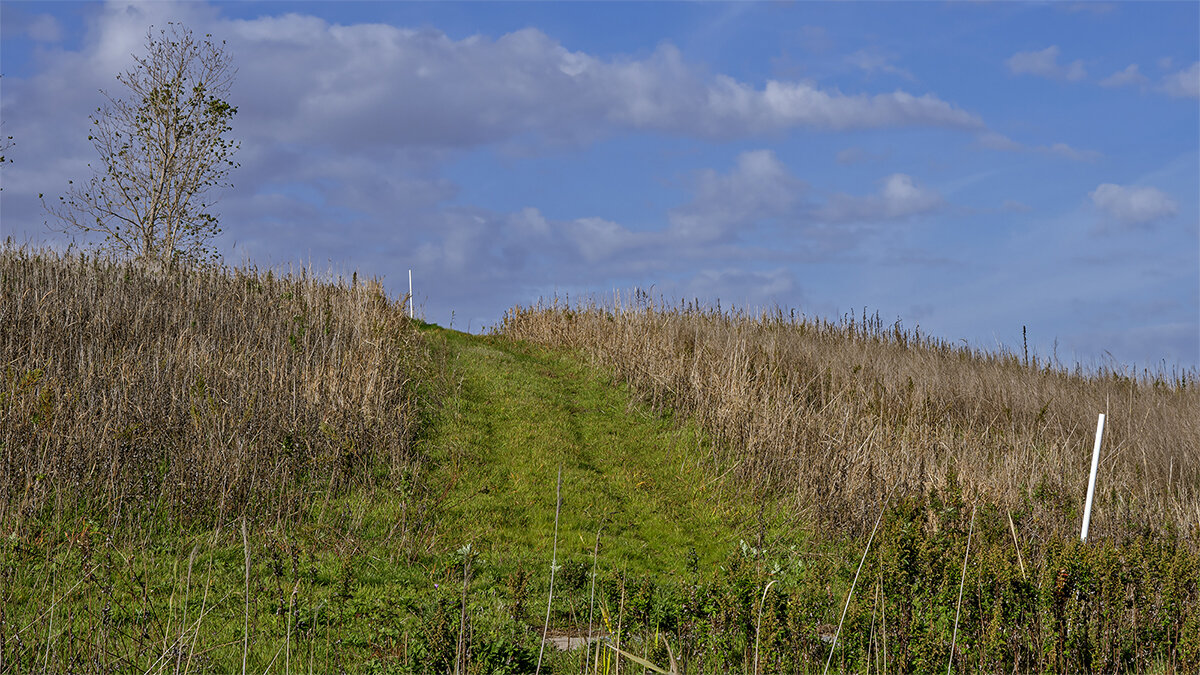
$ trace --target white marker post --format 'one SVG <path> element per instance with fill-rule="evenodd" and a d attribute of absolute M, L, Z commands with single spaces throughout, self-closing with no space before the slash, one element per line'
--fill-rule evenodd
<path fill-rule="evenodd" d="M 1082 525 L 1081 538 L 1083 542 L 1087 541 L 1090 518 L 1094 495 L 1104 425 L 1105 415 L 1101 413 L 1098 418 L 1089 482 Z"/>
<path fill-rule="evenodd" d="M 414 317 L 413 302 L 412 279 L 412 273 L 411 269 L 408 270 L 409 290 L 410 318 L 411 319 L 416 318 Z"/>

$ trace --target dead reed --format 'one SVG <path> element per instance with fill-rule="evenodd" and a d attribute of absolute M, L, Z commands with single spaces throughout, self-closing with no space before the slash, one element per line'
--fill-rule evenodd
<path fill-rule="evenodd" d="M 607 307 L 591 302 L 570 307 L 557 303 L 509 310 L 497 331 L 506 336 L 583 352 L 654 405 L 696 419 L 713 440 L 714 463 L 733 464 L 746 481 L 788 495 L 819 524 L 864 533 L 884 494 L 922 495 L 960 485 L 965 495 L 1005 505 L 1037 535 L 1078 535 L 1096 414 L 1109 413 L 1092 529 L 1103 539 L 1170 530 L 1195 542 L 1200 538 L 1200 389 L 1193 373 L 1129 373 L 1108 367 L 1090 371 L 1001 351 L 988 353 L 865 316 L 829 321 L 778 311 L 759 314 L 703 309 L 696 305 L 658 306 L 642 293 L 632 305 Z"/>
<path fill-rule="evenodd" d="M 430 362 L 422 339 L 405 315 L 402 301 L 386 298 L 378 281 L 320 279 L 305 270 L 281 275 L 256 269 L 153 271 L 100 257 L 7 247 L 0 248 L 0 521 L 13 529 L 56 521 L 65 510 L 95 519 L 111 531 L 146 519 L 167 526 L 180 521 L 230 522 L 247 512 L 259 518 L 284 518 L 312 505 L 306 494 L 403 473 L 415 460 L 412 441 L 425 409 L 423 383 Z"/>

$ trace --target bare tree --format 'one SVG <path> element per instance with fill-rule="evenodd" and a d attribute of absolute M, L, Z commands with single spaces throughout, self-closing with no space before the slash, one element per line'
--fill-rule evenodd
<path fill-rule="evenodd" d="M 187 27 L 172 23 L 165 30 L 148 29 L 145 57 L 134 56 L 135 66 L 115 78 L 128 90 L 123 98 L 101 91 L 109 102 L 92 115 L 93 128 L 89 138 L 100 157 L 101 166 L 84 186 L 74 185 L 47 211 L 61 223 L 61 231 L 72 233 L 98 233 L 105 236 L 105 246 L 115 252 L 163 266 L 209 262 L 220 258 L 208 244 L 221 231 L 208 194 L 213 188 L 228 187 L 228 172 L 238 166 L 231 158 L 240 143 L 225 138 L 237 109 L 225 101 L 235 72 L 223 41 L 216 45 L 209 34 L 198 41 Z"/>

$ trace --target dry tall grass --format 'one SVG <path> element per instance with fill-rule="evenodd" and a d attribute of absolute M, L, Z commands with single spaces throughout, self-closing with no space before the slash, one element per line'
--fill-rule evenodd
<path fill-rule="evenodd" d="M 744 478 L 772 490 L 793 494 L 796 504 L 825 526 L 868 528 L 884 496 L 918 495 L 958 485 L 969 496 L 1007 506 L 1042 534 L 1078 535 L 1097 413 L 1109 412 L 1091 529 L 1093 539 L 1173 530 L 1195 542 L 1200 536 L 1200 389 L 1192 374 L 1130 376 L 1109 369 L 1090 373 L 1009 353 L 988 353 L 880 323 L 877 317 L 845 317 L 836 323 L 778 312 L 753 315 L 685 307 L 661 308 L 644 296 L 632 307 L 604 308 L 592 302 L 572 308 L 557 305 L 510 309 L 498 330 L 506 336 L 583 351 L 654 404 L 694 417 L 710 435 L 716 447 Z"/>
<path fill-rule="evenodd" d="M 15 527 L 22 523 L 51 522 L 64 510 L 106 520 L 106 527 L 131 524 L 154 511 L 153 522 L 230 518 L 245 512 L 282 517 L 309 506 L 303 494 L 403 471 L 414 458 L 412 441 L 423 407 L 421 382 L 429 365 L 424 343 L 404 313 L 403 302 L 387 299 L 376 281 L 320 280 L 305 272 L 280 276 L 251 269 L 156 273 L 129 263 L 8 247 L 0 251 L 0 521 Z"/>

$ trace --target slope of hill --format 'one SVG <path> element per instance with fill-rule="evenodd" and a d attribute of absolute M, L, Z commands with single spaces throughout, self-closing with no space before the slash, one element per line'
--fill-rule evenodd
<path fill-rule="evenodd" d="M 869 527 L 885 495 L 918 496 L 943 487 L 952 475 L 970 499 L 1030 513 L 1040 535 L 1065 537 L 1080 530 L 1082 495 L 1086 489 L 1097 413 L 1106 413 L 1101 477 L 1090 530 L 1096 540 L 1171 530 L 1195 546 L 1200 540 L 1200 386 L 1193 371 L 1168 373 L 1107 369 L 1086 373 L 1034 355 L 983 352 L 881 322 L 877 317 L 845 317 L 835 324 L 779 311 L 756 316 L 689 308 L 657 308 L 644 297 L 632 307 L 516 308 L 508 313 L 500 329 L 504 336 L 582 352 L 653 406 L 665 406 L 697 422 L 748 482 L 789 497 L 797 507 L 811 509 L 818 524 L 860 532 Z"/>
<path fill-rule="evenodd" d="M 1074 500 L 1043 486 L 1015 504 L 973 482 L 979 474 L 931 471 L 932 481 L 883 490 L 858 465 L 876 461 L 869 430 L 865 450 L 849 444 L 859 429 L 886 422 L 896 427 L 874 432 L 917 440 L 922 416 L 896 403 L 889 379 L 860 392 L 842 372 L 878 368 L 898 346 L 843 334 L 845 355 L 816 386 L 794 390 L 812 429 L 790 440 L 816 443 L 833 463 L 822 494 L 800 464 L 772 464 L 770 432 L 755 409 L 788 412 L 771 398 L 730 399 L 745 372 L 754 382 L 789 381 L 785 366 L 763 369 L 752 338 L 722 349 L 729 322 L 679 327 L 670 316 L 641 315 L 642 323 L 568 313 L 526 313 L 504 325 L 511 336 L 470 336 L 411 321 L 377 284 L 243 270 L 151 274 L 125 263 L 5 248 L 0 253 L 0 613 L 0 672 L 535 672 L 615 672 L 644 660 L 680 673 L 837 670 L 1192 670 L 1200 668 L 1200 556 L 1186 527 L 1125 527 L 1113 537 L 1111 513 L 1099 521 L 1097 542 L 1085 546 L 1060 529 Z M 678 348 L 649 325 L 691 336 L 691 362 L 712 361 L 715 369 L 673 374 L 641 356 Z M 995 412 L 993 394 L 959 386 L 944 399 L 914 376 L 925 397 L 967 419 Z M 1144 398 L 1168 422 L 1195 385 L 1139 383 L 1133 404 Z M 969 379 L 990 361 L 953 353 L 937 368 L 942 383 Z M 613 323 L 606 351 L 577 337 L 596 321 Z M 1027 410 L 1013 405 L 1006 438 L 1018 438 Z M 1182 462 L 1169 480 L 1193 475 Z M 1124 440 L 1124 452 L 1153 450 Z"/>

